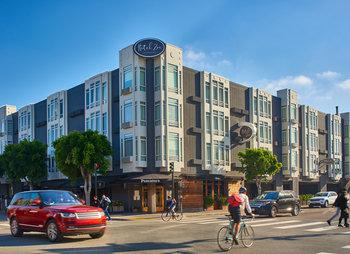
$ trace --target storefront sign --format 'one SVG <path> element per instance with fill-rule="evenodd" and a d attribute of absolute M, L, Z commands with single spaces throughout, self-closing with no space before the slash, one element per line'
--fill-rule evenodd
<path fill-rule="evenodd" d="M 136 42 L 133 47 L 134 52 L 138 55 L 142 57 L 148 58 L 152 58 L 161 55 L 165 50 L 165 43 L 160 40 L 156 39 L 150 39 L 152 38 L 148 39 L 143 39 Z"/>
<path fill-rule="evenodd" d="M 160 180 L 158 179 L 141 179 L 141 183 L 160 183 Z"/>

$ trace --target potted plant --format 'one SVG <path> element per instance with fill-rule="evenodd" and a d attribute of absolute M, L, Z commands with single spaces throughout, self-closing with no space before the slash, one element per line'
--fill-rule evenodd
<path fill-rule="evenodd" d="M 122 201 L 116 200 L 117 201 L 112 201 L 112 206 L 113 212 L 124 212 L 124 205 Z"/>
<path fill-rule="evenodd" d="M 206 211 L 213 211 L 214 209 L 213 204 L 214 206 L 214 201 L 212 197 L 211 196 L 207 196 L 205 197 L 204 198 L 204 207 Z"/>
<path fill-rule="evenodd" d="M 315 196 L 311 194 L 301 194 L 303 195 L 299 195 L 299 196 L 301 203 L 302 206 L 306 206 L 308 205 L 308 201 Z"/>
<path fill-rule="evenodd" d="M 220 199 L 221 206 L 222 210 L 227 210 L 228 208 L 228 204 L 227 197 L 223 196 L 221 196 Z"/>

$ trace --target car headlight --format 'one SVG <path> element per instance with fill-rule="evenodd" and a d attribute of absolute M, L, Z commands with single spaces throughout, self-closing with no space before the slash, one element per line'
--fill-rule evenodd
<path fill-rule="evenodd" d="M 76 216 L 76 214 L 74 213 L 64 212 L 66 213 L 60 213 L 61 217 L 64 218 L 75 218 Z"/>

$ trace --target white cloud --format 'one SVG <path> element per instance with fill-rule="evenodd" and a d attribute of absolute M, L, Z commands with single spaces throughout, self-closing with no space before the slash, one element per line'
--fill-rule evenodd
<path fill-rule="evenodd" d="M 317 78 L 322 79 L 333 79 L 338 78 L 341 74 L 337 72 L 331 71 L 325 71 L 321 73 L 318 73 L 316 74 Z"/>
<path fill-rule="evenodd" d="M 217 51 L 209 52 L 207 53 L 203 51 L 197 50 L 191 47 L 188 47 L 184 52 L 184 64 L 187 66 L 195 69 L 208 71 L 216 73 L 222 73 L 233 68 L 233 63 L 229 60 L 225 58 L 224 57 L 222 52 Z"/>
<path fill-rule="evenodd" d="M 290 89 L 298 90 L 301 88 L 307 88 L 311 89 L 313 84 L 313 80 L 309 77 L 304 75 L 300 75 L 298 76 L 288 76 L 275 80 L 264 80 L 262 81 L 264 89 L 265 89 L 273 93 L 275 93 L 279 90 L 287 88 L 292 88 Z"/>
<path fill-rule="evenodd" d="M 346 90 L 350 90 L 350 79 L 346 79 L 348 80 L 345 80 L 341 82 L 338 84 L 336 85 L 340 88 Z"/>

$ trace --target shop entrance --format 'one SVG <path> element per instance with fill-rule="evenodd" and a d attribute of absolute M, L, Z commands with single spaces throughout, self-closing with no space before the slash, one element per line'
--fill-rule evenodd
<path fill-rule="evenodd" d="M 155 207 L 156 212 L 163 212 L 164 210 L 164 187 L 159 185 L 144 185 L 142 186 L 141 195 L 142 211 L 144 212 L 148 212 L 152 211 L 151 206 L 155 205 L 156 209 Z"/>

